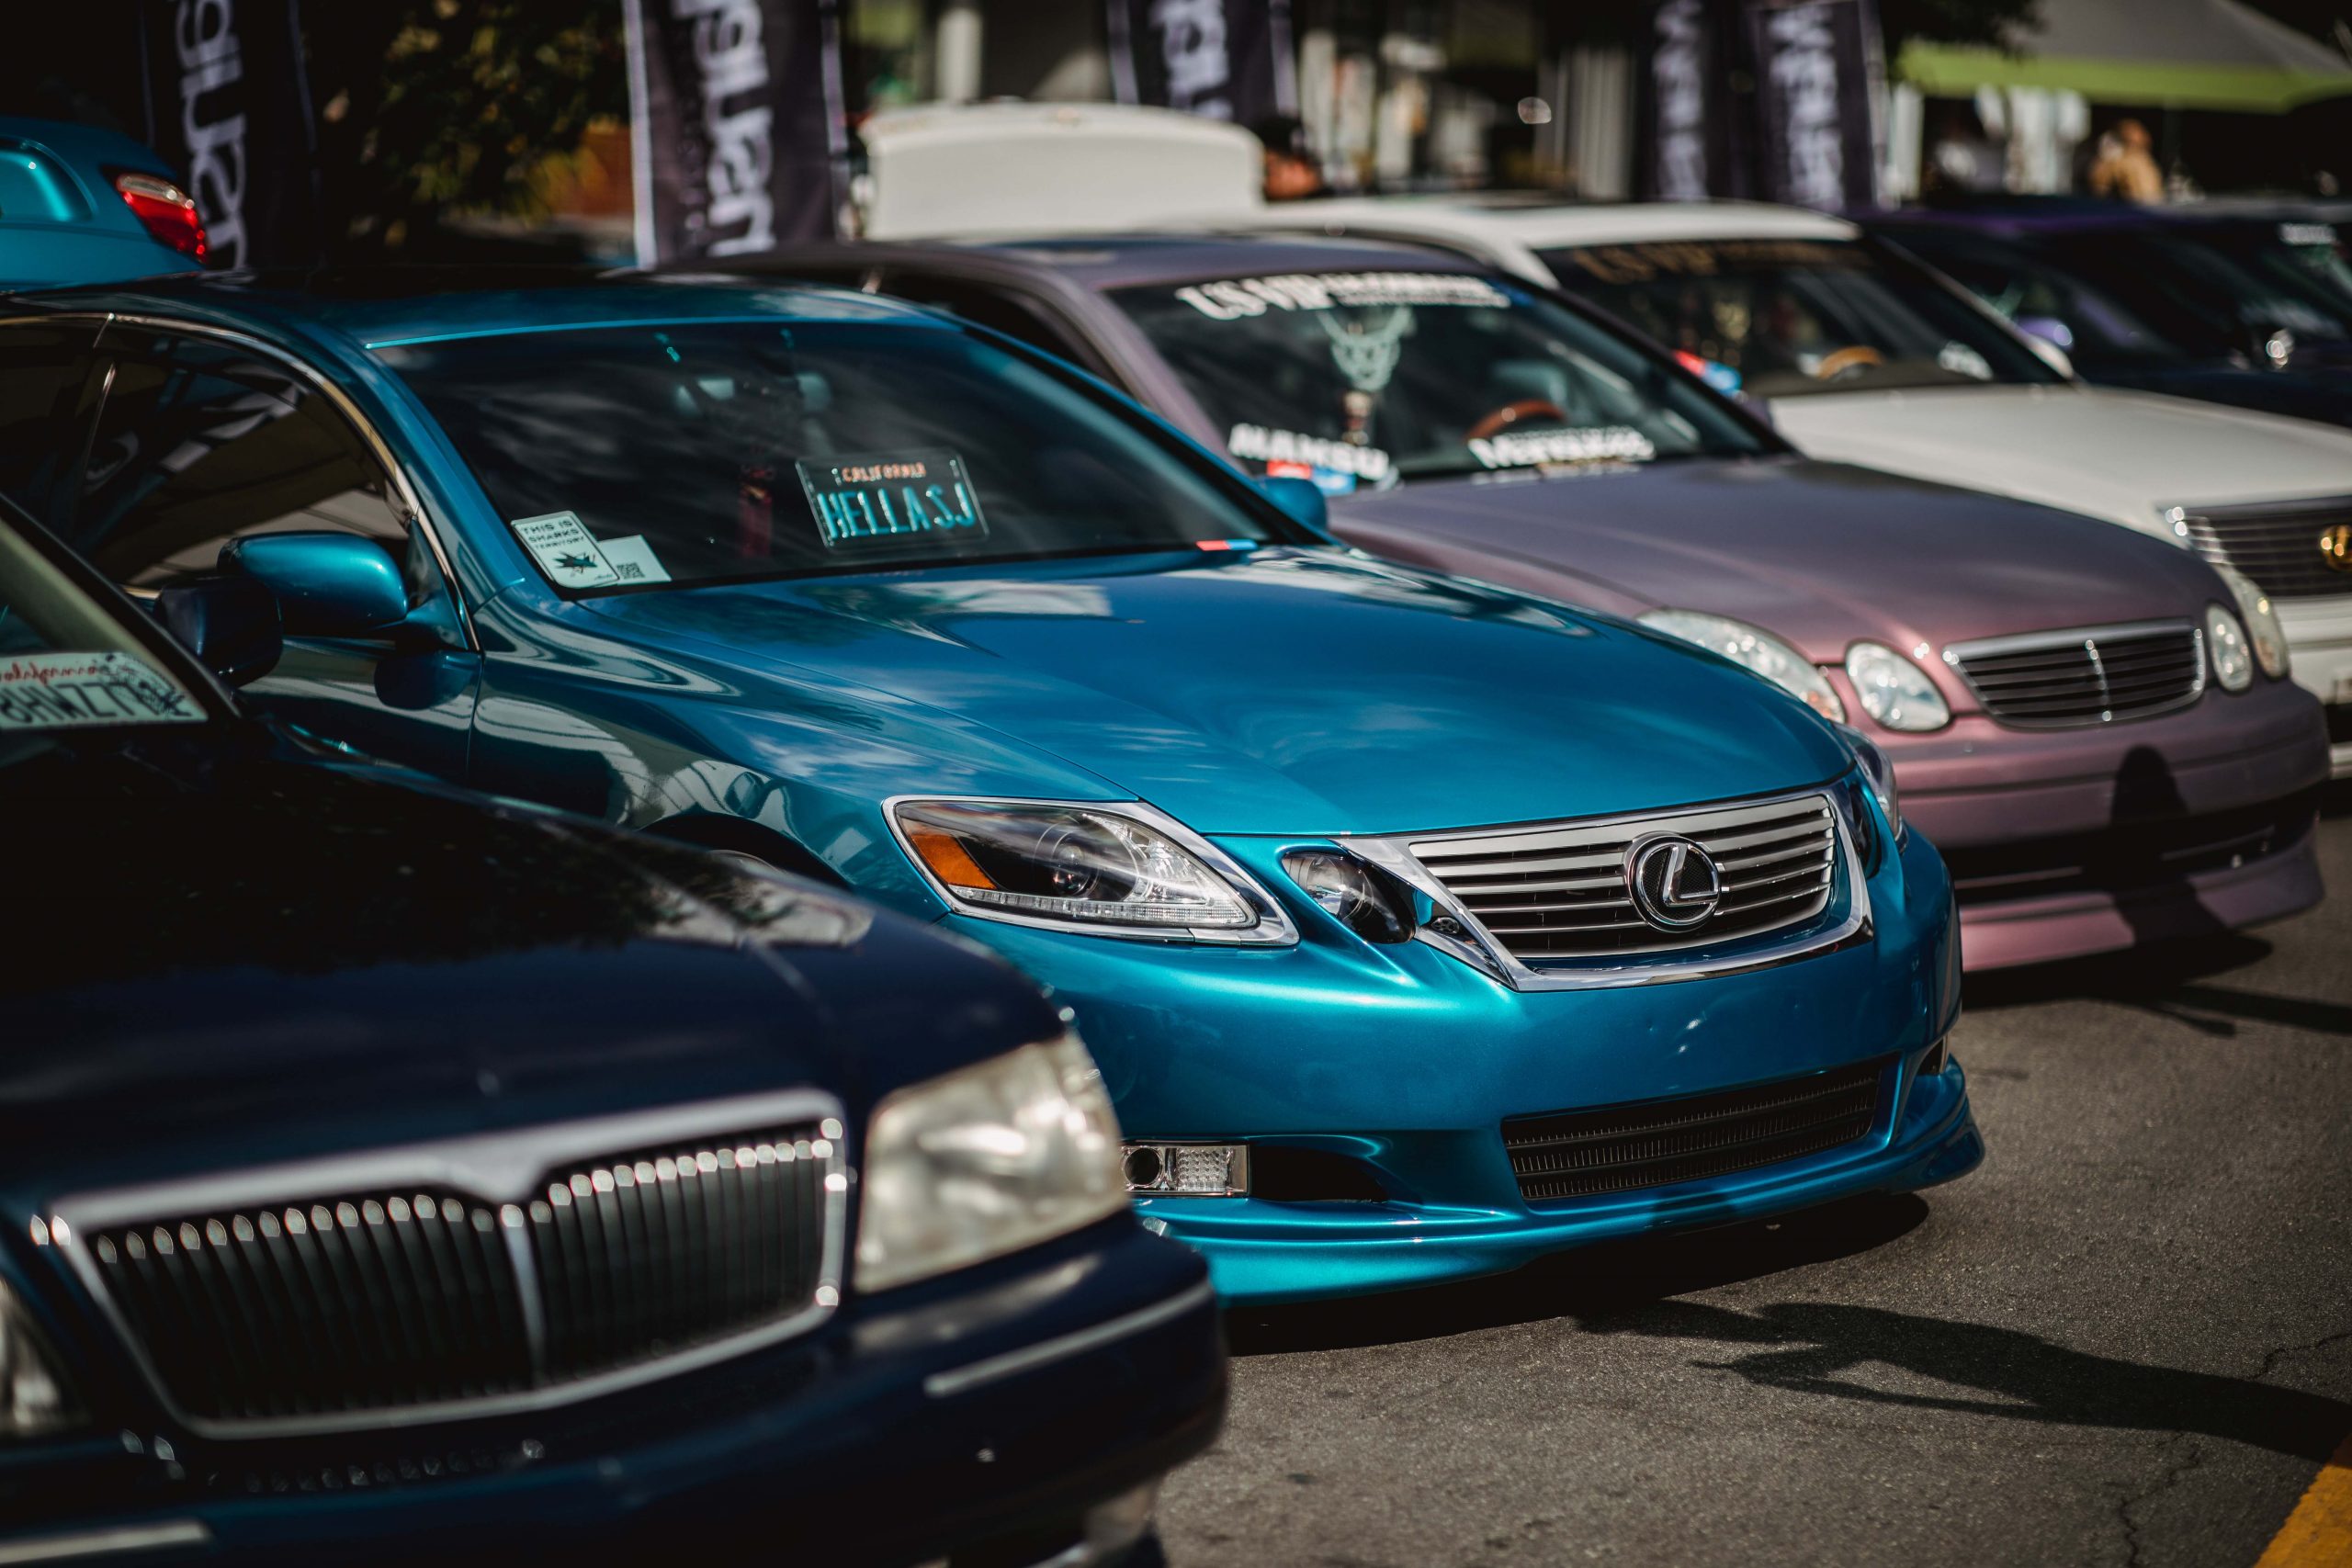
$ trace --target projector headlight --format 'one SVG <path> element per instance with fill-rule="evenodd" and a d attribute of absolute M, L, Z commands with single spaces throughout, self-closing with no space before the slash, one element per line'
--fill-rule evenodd
<path fill-rule="evenodd" d="M 1637 619 L 1641 625 L 1712 650 L 1767 679 L 1810 705 L 1823 716 L 1838 723 L 1846 718 L 1841 701 L 1820 671 L 1790 644 L 1761 629 L 1714 615 L 1678 609 L 1658 609 L 1643 613 Z"/>
<path fill-rule="evenodd" d="M 1076 1035 L 1065 1035 L 899 1090 L 886 1098 L 873 1115 L 866 1142 L 854 1280 L 861 1292 L 887 1290 L 1012 1253 L 1118 1213 L 1127 1202 L 1119 1130 L 1096 1066 Z"/>
<path fill-rule="evenodd" d="M 1861 705 L 1873 720 L 1894 731 L 1926 732 L 1940 729 L 1951 721 L 1949 707 L 1928 676 L 1917 664 L 1894 649 L 1877 642 L 1865 640 L 1854 643 L 1846 654 L 1845 668 Z"/>
<path fill-rule="evenodd" d="M 2215 569 L 2230 590 L 2256 660 L 2265 676 L 2281 680 L 2290 673 L 2290 654 L 2284 630 L 2272 602 L 2260 587 L 2242 572 L 2229 566 L 2215 564 Z"/>

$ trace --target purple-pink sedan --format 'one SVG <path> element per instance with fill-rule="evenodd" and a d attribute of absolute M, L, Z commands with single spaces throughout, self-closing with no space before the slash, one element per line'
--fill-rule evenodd
<path fill-rule="evenodd" d="M 1714 649 L 1854 728 L 1894 760 L 1905 817 L 1943 851 L 1961 902 L 1965 966 L 1982 971 L 2247 926 L 2309 908 L 2323 893 L 2311 840 L 2329 758 L 2320 705 L 2291 682 L 2278 619 L 2256 585 L 2157 539 L 2063 511 L 1802 457 L 1693 367 L 1587 308 L 1449 255 L 1364 242 L 1193 236 L 1096 237 L 1018 243 L 836 248 L 778 257 L 774 270 L 838 277 L 949 309 L 1094 371 L 1261 479 L 1284 501 L 1366 551 L 1611 612 Z M 1708 714 L 1686 716 L 1694 754 L 1707 747 Z"/>

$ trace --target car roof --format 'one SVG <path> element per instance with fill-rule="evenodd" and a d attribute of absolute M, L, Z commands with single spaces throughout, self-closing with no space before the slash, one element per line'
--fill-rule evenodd
<path fill-rule="evenodd" d="M 1577 203 L 1503 195 L 1499 199 L 1446 196 L 1332 199 L 1270 209 L 1268 220 L 1303 226 L 1323 220 L 1393 233 L 1413 231 L 1449 232 L 1535 249 L 1587 244 L 1733 238 L 1852 238 L 1860 231 L 1847 220 L 1802 208 L 1738 201 L 1625 203 Z"/>
<path fill-rule="evenodd" d="M 820 285 L 557 266 L 449 267 L 419 265 L 302 271 L 185 275 L 123 285 L 50 290 L 21 297 L 24 302 L 57 310 L 166 310 L 214 321 L 238 321 L 300 328 L 350 339 L 361 347 L 642 322 L 769 317 L 796 321 L 848 321 L 954 329 L 942 316 L 903 302 Z"/>
<path fill-rule="evenodd" d="M 1334 239 L 1253 233 L 1129 233 L 1001 241 L 967 247 L 978 252 L 1052 269 L 1094 289 L 1259 275 L 1358 270 L 1480 271 L 1477 262 L 1449 252 L 1408 243 L 1356 238 Z"/>

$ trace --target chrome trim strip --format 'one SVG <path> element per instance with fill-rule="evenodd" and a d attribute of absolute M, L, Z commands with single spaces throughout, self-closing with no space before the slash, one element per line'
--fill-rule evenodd
<path fill-rule="evenodd" d="M 2173 618 L 2014 635 L 1948 644 L 1940 655 L 1989 719 L 2006 728 L 2041 731 L 2091 728 L 2157 716 L 2192 705 L 2200 699 L 2209 685 L 2210 669 L 2202 626 L 2191 618 Z M 2102 705 L 2112 702 L 2107 671 L 2098 646 L 2099 638 L 2120 639 L 2183 633 L 2189 637 L 2195 675 L 2187 693 L 2160 704 L 2131 708 L 2119 719 L 2112 706 L 2103 705 L 2098 717 L 2046 719 L 2003 714 L 1980 688 L 1965 665 L 1968 660 L 2020 653 L 2081 649 L 2088 659 Z"/>
<path fill-rule="evenodd" d="M 1335 841 L 1403 879 L 1464 928 L 1469 940 L 1456 940 L 1430 931 L 1426 924 L 1414 937 L 1477 968 L 1514 990 L 1528 992 L 1602 989 L 1711 978 L 1784 964 L 1868 940 L 1874 929 L 1867 880 L 1850 825 L 1827 786 L 1816 786 L 1773 795 L 1595 818 L 1475 829 L 1338 838 Z M 1600 831 L 1623 825 L 1670 825 L 1676 818 L 1796 803 L 1811 797 L 1828 808 L 1832 836 L 1841 847 L 1849 906 L 1845 917 L 1827 930 L 1804 931 L 1731 954 L 1684 959 L 1658 953 L 1627 954 L 1622 962 L 1566 959 L 1556 965 L 1533 966 L 1513 955 L 1412 852 L 1411 843 L 1443 839 L 1448 844 L 1567 829 Z"/>
<path fill-rule="evenodd" d="M 70 321 L 96 322 L 98 329 L 92 344 L 94 353 L 103 342 L 106 328 L 118 322 L 206 337 L 266 355 L 285 366 L 322 394 L 362 439 L 395 489 L 398 507 L 434 557 L 456 608 L 459 629 L 468 652 L 481 652 L 481 644 L 461 587 L 437 525 L 427 512 L 407 469 L 389 444 L 347 393 L 292 351 L 244 332 L 197 321 L 141 313 L 81 311 L 0 318 L 0 328 L 17 324 Z"/>
<path fill-rule="evenodd" d="M 950 912 L 978 919 L 1068 933 L 1130 941 L 1290 947 L 1299 941 L 1296 928 L 1281 904 L 1228 854 L 1169 815 L 1139 800 L 1087 801 L 996 796 L 903 794 L 886 798 L 881 804 L 883 820 L 909 863 Z M 897 817 L 900 805 L 934 804 L 1093 811 L 1133 818 L 1168 837 L 1222 877 L 1255 909 L 1258 919 L 1251 927 L 1234 929 L 1092 926 L 1004 910 L 963 901 L 935 877 L 906 835 Z"/>
<path fill-rule="evenodd" d="M 1175 1296 L 1114 1319 L 924 1378 L 924 1393 L 932 1398 L 947 1398 L 1062 1360 L 1170 1322 L 1215 1299 L 1214 1285 L 1205 1280 Z"/>
<path fill-rule="evenodd" d="M 49 1223 L 55 1243 L 170 1416 L 201 1437 L 275 1437 L 405 1427 L 565 1405 L 700 1368 L 803 1334 L 832 1316 L 841 1296 L 849 1180 L 842 1105 L 829 1092 L 801 1089 L 427 1143 L 69 1196 L 51 1204 Z M 113 1299 L 85 1237 L 116 1225 L 204 1211 L 313 1200 L 326 1192 L 419 1185 L 445 1187 L 496 1206 L 526 1200 L 552 1170 L 573 1161 L 605 1157 L 664 1140 L 718 1138 L 797 1122 L 831 1122 L 824 1179 L 822 1251 L 810 1305 L 793 1314 L 662 1357 L 514 1394 L 334 1415 L 226 1420 L 193 1416 L 176 1406 L 157 1367 Z M 518 1294 L 536 1302 L 537 1286 L 525 1251 L 516 1257 Z"/>
<path fill-rule="evenodd" d="M 51 1535 L 0 1542 L 0 1566 L 85 1560 L 120 1553 L 209 1547 L 213 1540 L 209 1526 L 198 1520 L 186 1519 Z"/>

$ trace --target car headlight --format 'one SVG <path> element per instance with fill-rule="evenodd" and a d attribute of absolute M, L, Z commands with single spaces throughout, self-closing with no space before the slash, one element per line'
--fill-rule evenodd
<path fill-rule="evenodd" d="M 2205 618 L 2206 649 L 2213 677 L 2223 689 L 2235 694 L 2246 691 L 2252 683 L 2255 661 L 2245 630 L 2235 615 L 2222 604 L 2212 604 L 2208 606 Z"/>
<path fill-rule="evenodd" d="M 1094 1062 L 1075 1035 L 1065 1035 L 894 1092 L 875 1110 L 866 1141 L 854 1279 L 860 1291 L 883 1291 L 1000 1257 L 1117 1213 L 1127 1204 L 1119 1129 Z"/>
<path fill-rule="evenodd" d="M 1391 945 L 1411 940 L 1416 923 L 1411 893 L 1385 872 L 1345 852 L 1333 850 L 1292 850 L 1281 855 L 1281 864 L 1317 905 L 1368 942 Z"/>
<path fill-rule="evenodd" d="M 80 1417 L 57 1359 L 6 1283 L 0 1281 L 0 1441 L 46 1437 L 76 1425 Z"/>
<path fill-rule="evenodd" d="M 1860 731 L 1841 726 L 1840 732 L 1854 752 L 1870 784 L 1871 789 L 1895 840 L 1899 843 L 1905 833 L 1900 807 L 1899 791 L 1893 763 L 1883 750 Z"/>
<path fill-rule="evenodd" d="M 2290 653 L 2284 630 L 2272 601 L 2257 584 L 2236 569 L 2216 563 L 2215 568 L 2233 594 L 2239 615 L 2262 671 L 2271 679 L 2284 679 L 2290 672 Z"/>
<path fill-rule="evenodd" d="M 1939 729 L 1951 722 L 1949 707 L 1931 680 L 1918 665 L 1895 649 L 1877 642 L 1865 640 L 1854 643 L 1848 650 L 1844 666 L 1862 707 L 1874 721 L 1894 731 L 1926 732 Z"/>
<path fill-rule="evenodd" d="M 989 919 L 1109 934 L 1217 942 L 1291 942 L 1296 935 L 1278 908 L 1229 857 L 1165 817 L 1137 804 L 1109 806 L 995 800 L 894 801 L 890 818 L 906 847 L 946 902 L 962 912 Z"/>
<path fill-rule="evenodd" d="M 1639 624 L 1716 652 L 1781 687 L 1832 721 L 1842 722 L 1846 716 L 1839 698 L 1821 671 L 1788 643 L 1759 628 L 1714 615 L 1675 609 L 1657 609 L 1638 615 Z"/>

